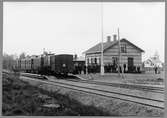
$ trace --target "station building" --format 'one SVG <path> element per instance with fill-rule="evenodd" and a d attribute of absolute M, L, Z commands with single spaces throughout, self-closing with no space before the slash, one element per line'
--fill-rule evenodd
<path fill-rule="evenodd" d="M 120 51 L 121 55 L 120 62 L 120 66 L 121 66 L 127 71 L 132 71 L 136 68 L 138 67 L 142 68 L 142 53 L 145 51 L 143 50 L 134 44 L 127 40 L 127 39 L 124 38 L 120 40 Z M 111 42 L 111 37 L 109 36 L 107 37 L 107 41 L 103 43 L 103 58 L 104 66 L 110 65 L 112 68 L 113 70 L 114 66 L 116 70 L 118 68 L 119 50 L 119 42 L 117 39 L 117 35 L 113 35 L 113 39 Z M 83 53 L 85 53 L 85 62 L 87 66 L 92 65 L 100 65 L 101 63 L 101 43 L 98 43 L 98 44 L 92 47 Z"/>

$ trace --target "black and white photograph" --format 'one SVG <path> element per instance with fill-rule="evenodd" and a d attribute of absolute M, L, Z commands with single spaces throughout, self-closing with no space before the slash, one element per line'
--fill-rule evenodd
<path fill-rule="evenodd" d="M 2 75 L 2 116 L 92 116 L 125 117 L 133 116 L 134 117 L 164 117 L 165 113 L 165 51 L 165 2 L 105 2 L 102 0 L 99 2 L 3 2 L 3 52 Z"/>

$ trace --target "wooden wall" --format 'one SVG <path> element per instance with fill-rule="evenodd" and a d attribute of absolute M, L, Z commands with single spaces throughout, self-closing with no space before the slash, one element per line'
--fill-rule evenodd
<path fill-rule="evenodd" d="M 134 61 L 134 66 L 140 66 L 141 68 L 142 64 L 142 58 L 141 51 L 139 50 L 135 47 L 124 41 L 123 43 L 121 40 L 121 44 L 125 44 L 126 46 L 127 53 L 121 53 L 121 65 L 124 64 L 128 64 L 128 57 L 132 57 Z M 104 51 L 104 64 L 112 63 L 112 58 L 114 57 L 118 57 L 118 45 L 114 45 L 114 46 L 111 47 L 113 48 L 109 48 Z M 87 58 L 101 58 L 101 53 L 97 53 L 95 54 L 87 54 L 85 60 L 86 58 L 86 64 L 87 62 Z"/>

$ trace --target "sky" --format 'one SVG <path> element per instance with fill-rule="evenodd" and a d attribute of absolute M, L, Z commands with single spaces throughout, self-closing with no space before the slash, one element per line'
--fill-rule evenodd
<path fill-rule="evenodd" d="M 56 54 L 66 53 L 73 54 L 83 55 L 83 52 L 102 41 L 102 30 L 103 32 L 103 39 L 104 43 L 107 39 L 107 36 L 117 34 L 117 30 L 119 27 L 120 34 L 120 38 L 125 38 L 139 47 L 145 51 L 142 55 L 142 59 L 143 61 L 147 59 L 155 54 L 155 52 L 158 52 L 161 61 L 164 61 L 165 29 L 165 3 L 154 2 L 148 3 L 147 2 L 141 3 L 133 2 L 135 3 L 122 3 L 124 2 L 115 3 L 109 2 L 111 3 L 89 2 L 52 2 L 38 2 L 40 3 L 32 2 L 4 2 L 4 11 L 3 19 L 4 17 L 3 30 L 3 53 L 14 54 L 18 55 L 23 52 L 29 55 L 37 55 L 42 54 L 44 47 L 46 51 L 50 51 Z"/>

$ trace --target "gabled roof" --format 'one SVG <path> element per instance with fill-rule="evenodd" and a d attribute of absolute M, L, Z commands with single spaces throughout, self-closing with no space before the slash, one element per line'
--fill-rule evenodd
<path fill-rule="evenodd" d="M 99 43 L 96 45 L 84 52 L 85 54 L 96 53 L 100 53 L 101 51 L 101 43 Z M 114 41 L 108 42 L 103 43 L 103 51 L 104 51 L 109 48 L 110 48 L 115 45 L 118 44 L 118 40 Z M 144 52 L 144 50 L 143 50 L 137 46 L 125 39 L 121 39 L 120 42 L 123 42 L 124 41 L 130 44 L 139 50 L 139 51 Z"/>
<path fill-rule="evenodd" d="M 163 65 L 162 61 L 159 60 L 161 59 L 154 57 L 150 57 L 150 58 L 145 61 L 144 60 L 145 67 L 156 67 L 154 66 L 162 67 Z M 146 63 L 149 62 L 151 63 Z"/>
<path fill-rule="evenodd" d="M 151 62 L 156 64 L 157 63 L 162 63 L 159 58 L 150 57 L 152 58 L 148 59 L 150 62 L 151 60 Z"/>

